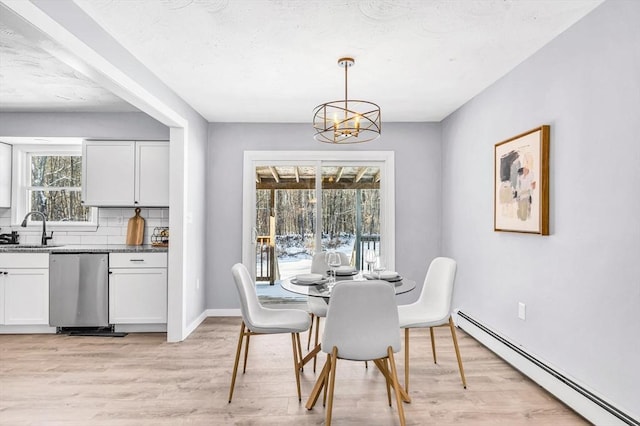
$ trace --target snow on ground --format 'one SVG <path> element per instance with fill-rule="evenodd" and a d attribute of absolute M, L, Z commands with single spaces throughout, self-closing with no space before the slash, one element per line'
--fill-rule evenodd
<path fill-rule="evenodd" d="M 279 280 L 292 278 L 299 274 L 309 273 L 311 269 L 312 255 L 307 250 L 288 247 L 282 250 L 285 254 L 278 257 L 278 267 L 280 275 Z M 290 299 L 306 299 L 306 296 L 296 295 L 281 288 L 277 280 L 273 286 L 260 281 L 256 286 L 258 296 L 278 297 L 282 297 Z M 335 251 L 344 252 L 350 259 L 352 254 L 355 237 L 351 237 L 347 239 L 342 239 L 343 244 L 335 248 Z"/>
<path fill-rule="evenodd" d="M 286 255 L 278 257 L 278 264 L 280 275 L 280 279 L 288 279 L 302 273 L 309 273 L 311 266 L 312 255 L 305 250 L 291 250 L 291 248 L 286 248 Z M 355 239 L 354 237 L 349 237 L 339 246 L 335 248 L 335 251 L 342 252 L 346 254 L 348 258 L 351 258 Z"/>

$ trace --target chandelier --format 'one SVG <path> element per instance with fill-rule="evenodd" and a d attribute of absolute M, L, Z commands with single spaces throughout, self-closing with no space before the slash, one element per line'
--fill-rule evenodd
<path fill-rule="evenodd" d="M 320 142 L 338 144 L 348 144 L 372 141 L 378 138 L 381 132 L 381 113 L 380 108 L 376 103 L 360 100 L 349 100 L 347 91 L 348 87 L 348 69 L 355 64 L 354 58 L 347 58 L 338 59 L 338 65 L 345 69 L 345 91 L 344 100 L 331 101 L 320 105 L 314 109 L 313 126 L 316 131 L 314 138 Z"/>

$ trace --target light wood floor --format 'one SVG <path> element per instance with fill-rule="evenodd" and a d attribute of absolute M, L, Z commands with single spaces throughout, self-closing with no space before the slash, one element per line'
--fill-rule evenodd
<path fill-rule="evenodd" d="M 50 335 L 0 335 L 0 424 L 8 426 L 35 425 L 62 426 L 79 425 L 323 425 L 325 412 L 321 402 L 310 412 L 303 406 L 316 378 L 309 363 L 302 375 L 303 403 L 297 401 L 290 335 L 252 337 L 247 373 L 238 375 L 233 402 L 228 404 L 228 392 L 240 318 L 209 318 L 184 342 L 175 344 L 165 343 L 165 334 L 131 334 L 123 338 Z M 468 385 L 466 390 L 462 388 L 448 329 L 436 329 L 439 363 L 432 361 L 427 331 L 412 333 L 411 404 L 405 404 L 407 423 L 411 425 L 584 425 L 588 423 L 545 391 L 513 369 L 462 331 L 458 333 Z M 365 368 L 363 363 L 340 361 L 338 365 L 333 420 L 334 425 L 395 425 L 399 423 L 395 406 L 388 407 L 384 381 L 375 367 Z M 403 369 L 401 352 L 397 359 L 399 371 Z M 324 360 L 324 356 L 319 360 L 318 373 Z"/>

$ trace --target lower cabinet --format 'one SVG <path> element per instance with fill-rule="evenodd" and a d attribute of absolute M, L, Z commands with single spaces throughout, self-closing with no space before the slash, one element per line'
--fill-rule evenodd
<path fill-rule="evenodd" d="M 26 253 L 22 254 L 10 253 L 1 253 L 0 258 L 0 325 L 49 325 L 49 287 L 48 254 L 38 253 Z"/>
<path fill-rule="evenodd" d="M 167 253 L 110 253 L 109 258 L 109 323 L 114 324 L 166 324 L 167 318 Z"/>

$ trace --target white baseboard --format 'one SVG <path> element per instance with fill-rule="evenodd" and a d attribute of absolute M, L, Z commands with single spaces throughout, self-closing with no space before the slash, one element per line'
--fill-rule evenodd
<path fill-rule="evenodd" d="M 207 311 L 204 311 L 186 327 L 186 329 L 185 340 L 207 317 Z"/>
<path fill-rule="evenodd" d="M 138 333 L 161 332 L 166 333 L 167 329 L 166 323 L 161 324 L 118 324 L 114 325 L 114 331 L 117 332 Z"/>
<path fill-rule="evenodd" d="M 467 313 L 457 312 L 454 316 L 456 325 L 532 380 L 537 383 L 589 421 L 596 425 L 640 425 L 638 421 L 632 418 L 627 414 L 622 412 L 594 392 L 577 383 L 529 354 L 521 348 L 515 350 L 509 345 L 517 346 L 471 317 Z"/>
<path fill-rule="evenodd" d="M 55 334 L 57 329 L 46 325 L 2 325 L 0 328 L 0 334 Z"/>

